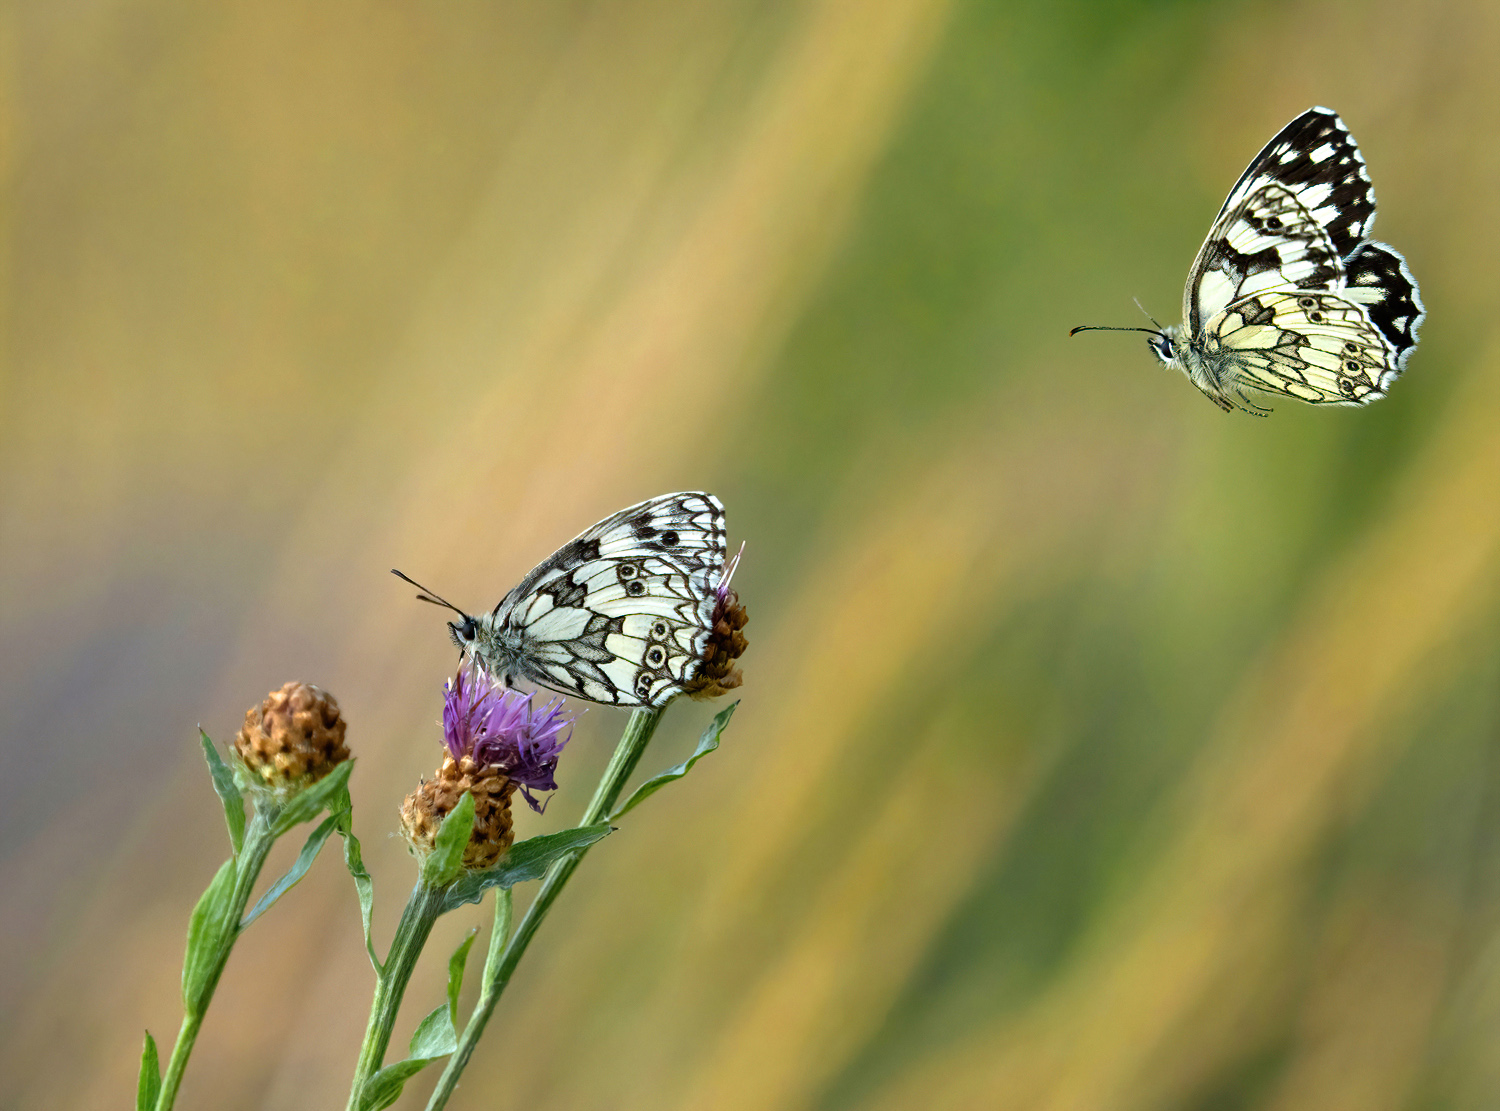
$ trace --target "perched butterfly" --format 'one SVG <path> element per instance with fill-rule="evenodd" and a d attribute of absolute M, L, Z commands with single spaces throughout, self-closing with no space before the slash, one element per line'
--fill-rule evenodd
<path fill-rule="evenodd" d="M 474 617 L 396 572 L 426 592 L 420 597 L 455 610 L 463 620 L 448 623 L 455 644 L 491 673 L 509 684 L 522 681 L 595 702 L 629 706 L 659 706 L 683 691 L 696 675 L 713 626 L 715 606 L 734 568 L 726 565 L 725 513 L 718 499 L 707 493 L 687 492 L 659 496 L 620 511 L 589 528 L 536 567 L 488 613 Z"/>
<path fill-rule="evenodd" d="M 1425 314 L 1416 283 L 1399 252 L 1368 237 L 1376 214 L 1375 196 L 1359 149 L 1336 113 L 1318 106 L 1293 120 L 1256 156 L 1228 196 L 1192 266 L 1184 294 L 1184 322 L 1182 327 L 1072 330 L 1138 330 L 1151 334 L 1148 344 L 1165 365 L 1183 370 L 1195 386 L 1226 411 L 1268 412 L 1245 396 L 1246 387 L 1315 403 L 1364 404 L 1381 397 L 1405 367 Z"/>

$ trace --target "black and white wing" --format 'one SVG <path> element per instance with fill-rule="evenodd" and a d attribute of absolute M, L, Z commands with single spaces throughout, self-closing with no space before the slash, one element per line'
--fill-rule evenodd
<path fill-rule="evenodd" d="M 1338 116 L 1327 108 L 1314 108 L 1297 117 L 1262 149 L 1232 189 L 1194 263 L 1185 292 L 1184 316 L 1189 332 L 1211 356 L 1216 351 L 1245 357 L 1229 361 L 1234 385 L 1287 394 L 1305 401 L 1360 404 L 1381 397 L 1405 365 L 1424 315 L 1417 286 L 1399 253 L 1368 238 L 1377 212 L 1373 189 L 1358 147 Z M 1245 323 L 1264 319 L 1270 312 L 1275 324 Z"/>
<path fill-rule="evenodd" d="M 718 586 L 726 560 L 725 513 L 718 499 L 707 493 L 687 492 L 660 496 L 622 510 L 590 528 L 531 571 L 479 624 L 470 650 L 490 672 L 596 702 L 630 706 L 660 705 L 678 693 L 696 674 L 711 630 Z"/>
<path fill-rule="evenodd" d="M 1366 307 L 1333 292 L 1294 290 L 1259 293 L 1237 301 L 1218 317 L 1206 348 L 1211 355 L 1221 348 L 1232 352 L 1236 370 L 1234 384 L 1287 395 L 1310 403 L 1363 404 L 1382 396 L 1397 373 L 1397 350 L 1383 331 L 1373 323 Z"/>

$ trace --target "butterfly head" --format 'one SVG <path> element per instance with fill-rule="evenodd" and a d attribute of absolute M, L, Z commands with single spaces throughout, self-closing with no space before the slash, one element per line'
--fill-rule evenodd
<path fill-rule="evenodd" d="M 478 634 L 478 622 L 475 617 L 465 614 L 462 621 L 451 621 L 447 623 L 452 638 L 456 646 L 462 651 L 467 652 L 473 644 Z"/>
<path fill-rule="evenodd" d="M 1148 347 L 1166 366 L 1176 366 L 1177 354 L 1175 339 L 1175 328 L 1169 328 L 1153 333 L 1148 339 Z"/>

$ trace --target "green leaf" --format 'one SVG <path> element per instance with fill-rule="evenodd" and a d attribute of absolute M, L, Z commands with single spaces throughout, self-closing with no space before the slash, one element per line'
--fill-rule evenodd
<path fill-rule="evenodd" d="M 233 774 L 220 757 L 214 744 L 200 726 L 200 739 L 209 768 L 214 788 L 223 805 L 233 852 L 238 856 L 242 847 L 246 823 L 243 797 L 235 782 Z"/>
<path fill-rule="evenodd" d="M 572 853 L 585 849 L 609 834 L 613 828 L 606 822 L 532 838 L 514 845 L 494 867 L 483 871 L 465 872 L 456 879 L 446 893 L 443 909 L 444 913 L 470 902 L 478 902 L 490 887 L 509 888 L 517 883 L 541 878 L 553 863 Z"/>
<path fill-rule="evenodd" d="M 190 920 L 182 977 L 182 990 L 185 1009 L 189 1016 L 200 1017 L 204 994 L 222 963 L 223 954 L 235 936 L 236 918 L 232 904 L 236 877 L 236 862 L 232 859 L 225 862 L 193 910 Z"/>
<path fill-rule="evenodd" d="M 611 822 L 618 819 L 665 785 L 683 777 L 699 759 L 717 748 L 722 734 L 739 703 L 735 702 L 719 713 L 704 732 L 696 748 L 687 760 L 655 776 L 641 784 L 622 805 L 616 808 L 610 816 Z"/>
<path fill-rule="evenodd" d="M 137 1111 L 154 1111 L 161 1087 L 161 1078 L 158 1051 L 157 1046 L 151 1034 L 147 1031 L 139 1070 L 137 1100 Z"/>
<path fill-rule="evenodd" d="M 419 1024 L 411 1039 L 408 1049 L 408 1059 L 426 1061 L 449 1055 L 457 1049 L 457 1033 L 447 1005 L 440 1005 L 427 1015 Z"/>
<path fill-rule="evenodd" d="M 432 888 L 441 888 L 453 881 L 462 870 L 462 857 L 473 833 L 475 801 L 471 793 L 466 792 L 457 805 L 445 818 L 435 837 L 433 850 L 421 864 L 421 880 Z"/>
<path fill-rule="evenodd" d="M 383 966 L 374 949 L 371 936 L 373 900 L 373 880 L 363 864 L 360 842 L 352 833 L 352 808 L 346 807 L 336 812 L 337 828 L 344 841 L 344 855 L 345 863 L 355 885 L 360 905 L 364 938 L 367 954 L 377 975 L 383 975 Z"/>
<path fill-rule="evenodd" d="M 353 760 L 345 760 L 338 765 L 328 775 L 289 798 L 271 823 L 271 835 L 277 838 L 296 825 L 312 819 L 326 807 L 333 811 L 339 810 L 336 799 L 347 791 L 347 782 L 353 768 Z"/>
<path fill-rule="evenodd" d="M 360 1111 L 379 1111 L 393 1104 L 401 1095 L 405 1082 L 424 1068 L 431 1061 L 407 1059 L 384 1067 L 372 1075 L 362 1086 L 357 1106 Z"/>
<path fill-rule="evenodd" d="M 292 867 L 270 887 L 241 922 L 240 930 L 247 927 L 305 875 L 326 841 L 338 826 L 339 814 L 332 814 L 310 834 Z"/>
<path fill-rule="evenodd" d="M 482 990 L 488 992 L 494 981 L 494 977 L 510 935 L 513 909 L 513 902 L 511 888 L 503 887 L 496 891 L 496 902 L 491 936 L 485 965 L 482 975 Z"/>
<path fill-rule="evenodd" d="M 478 931 L 478 927 L 474 927 L 456 949 L 450 958 L 447 990 L 451 1023 L 456 1024 L 458 1017 L 458 1001 L 462 986 L 467 958 Z"/>
<path fill-rule="evenodd" d="M 450 1055 L 457 1049 L 457 1035 L 447 1004 L 442 1004 L 427 1015 L 418 1026 L 410 1042 L 408 1058 L 378 1070 L 362 1086 L 358 1103 L 359 1111 L 378 1111 L 391 1105 L 400 1096 L 405 1082 L 433 1061 Z"/>

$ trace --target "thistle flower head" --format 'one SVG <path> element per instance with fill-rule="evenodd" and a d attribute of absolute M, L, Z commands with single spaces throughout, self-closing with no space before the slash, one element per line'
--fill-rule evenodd
<path fill-rule="evenodd" d="M 246 712 L 244 723 L 234 742 L 238 757 L 260 786 L 280 794 L 292 792 L 320 779 L 351 755 L 344 741 L 347 726 L 333 697 L 314 685 L 289 681 Z"/>
<path fill-rule="evenodd" d="M 700 700 L 717 697 L 741 685 L 744 676 L 734 664 L 749 644 L 742 631 L 748 620 L 747 611 L 730 585 L 744 549 L 743 544 L 735 556 L 727 562 L 714 592 L 715 606 L 712 617 L 712 627 L 695 676 L 683 689 L 692 697 Z"/>
<path fill-rule="evenodd" d="M 556 789 L 554 774 L 560 753 L 571 737 L 574 717 L 565 711 L 563 698 L 552 699 L 537 708 L 532 695 L 507 688 L 471 662 L 466 662 L 446 685 L 443 716 L 444 742 L 449 755 L 456 763 L 467 757 L 476 767 L 495 767 L 520 789 L 533 810 L 543 810 L 530 791 L 548 791 Z"/>

